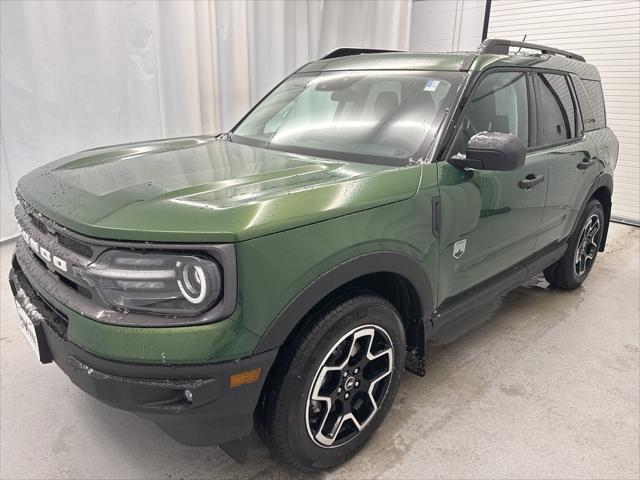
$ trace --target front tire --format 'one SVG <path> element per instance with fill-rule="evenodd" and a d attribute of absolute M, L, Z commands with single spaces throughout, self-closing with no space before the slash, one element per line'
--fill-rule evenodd
<path fill-rule="evenodd" d="M 574 289 L 581 285 L 589 274 L 595 262 L 604 230 L 604 213 L 601 203 L 593 198 L 588 204 L 581 218 L 578 228 L 569 239 L 567 251 L 559 261 L 544 271 L 545 278 L 553 287 L 561 289 Z"/>
<path fill-rule="evenodd" d="M 259 431 L 266 443 L 275 454 L 287 463 L 304 471 L 315 471 L 331 468 L 341 464 L 361 449 L 381 423 L 392 405 L 401 380 L 406 354 L 405 333 L 398 313 L 388 301 L 374 294 L 361 293 L 332 303 L 313 316 L 310 328 L 298 336 L 278 364 L 282 371 L 276 373 L 264 392 Z"/>

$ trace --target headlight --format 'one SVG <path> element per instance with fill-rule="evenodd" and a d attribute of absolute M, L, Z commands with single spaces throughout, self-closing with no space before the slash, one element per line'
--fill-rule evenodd
<path fill-rule="evenodd" d="M 165 253 L 144 253 L 116 250 L 108 250 L 86 269 L 78 272 L 97 292 L 106 305 L 116 310 L 144 312 L 169 315 L 196 315 L 210 308 L 219 301 L 222 293 L 222 277 L 220 268 L 214 260 L 194 255 L 185 255 Z"/>

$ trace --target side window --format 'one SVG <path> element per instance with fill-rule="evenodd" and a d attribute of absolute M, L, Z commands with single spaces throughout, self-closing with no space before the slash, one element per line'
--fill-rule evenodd
<path fill-rule="evenodd" d="M 547 145 L 559 143 L 575 137 L 577 134 L 577 118 L 573 99 L 568 82 L 568 77 L 556 74 L 541 73 L 537 75 L 540 81 L 539 82 L 541 111 L 540 113 L 542 126 L 540 134 L 540 145 Z"/>
<path fill-rule="evenodd" d="M 585 131 L 596 130 L 596 118 L 590 99 L 582 82 L 579 78 L 572 75 L 572 81 L 582 115 Z"/>
<path fill-rule="evenodd" d="M 583 83 L 586 89 L 592 104 L 596 120 L 596 127 L 597 129 L 606 127 L 606 122 L 605 105 L 601 83 L 597 81 L 583 80 Z"/>
<path fill-rule="evenodd" d="M 486 75 L 474 89 L 464 111 L 461 121 L 461 126 L 455 138 L 451 154 L 466 153 L 467 144 L 470 138 L 479 132 L 497 132 L 513 134 L 521 140 L 524 145 L 528 146 L 529 133 L 528 112 L 528 101 L 526 73 L 522 72 L 498 72 Z"/>

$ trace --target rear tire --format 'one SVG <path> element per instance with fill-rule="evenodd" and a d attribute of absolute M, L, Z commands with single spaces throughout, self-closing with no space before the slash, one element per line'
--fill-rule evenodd
<path fill-rule="evenodd" d="M 381 423 L 391 407 L 400 383 L 406 355 L 405 333 L 398 312 L 388 301 L 372 293 L 357 293 L 350 297 L 338 299 L 315 314 L 308 329 L 297 336 L 277 364 L 273 377 L 265 387 L 261 409 L 258 414 L 258 431 L 269 448 L 283 461 L 301 470 L 309 472 L 332 468 L 344 462 L 362 448 Z"/>
<path fill-rule="evenodd" d="M 604 211 L 600 202 L 593 198 L 588 204 L 580 220 L 579 226 L 569 239 L 567 251 L 559 261 L 544 271 L 545 278 L 553 287 L 561 289 L 574 289 L 581 285 L 589 274 L 595 262 L 604 230 Z"/>

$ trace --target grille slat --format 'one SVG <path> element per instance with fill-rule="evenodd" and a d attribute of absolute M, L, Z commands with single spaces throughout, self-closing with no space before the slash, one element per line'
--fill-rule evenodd
<path fill-rule="evenodd" d="M 45 234 L 47 233 L 47 229 L 45 224 L 34 216 L 33 215 L 29 215 L 29 219 L 34 226 L 42 233 Z"/>
<path fill-rule="evenodd" d="M 74 272 L 76 267 L 83 268 L 91 262 L 95 253 L 94 249 L 82 241 L 66 234 L 65 229 L 58 226 L 52 221 L 36 212 L 33 208 L 22 201 L 16 208 L 16 218 L 21 228 L 29 240 L 25 246 L 28 257 L 50 275 L 54 275 L 58 282 L 73 290 L 80 295 L 88 299 L 93 299 L 92 289 L 88 288 L 83 279 Z"/>
<path fill-rule="evenodd" d="M 56 237 L 59 243 L 70 250 L 76 253 L 85 257 L 90 258 L 93 256 L 93 249 L 87 245 L 80 242 L 70 237 L 63 235 L 59 233 L 56 233 Z"/>
<path fill-rule="evenodd" d="M 91 290 L 79 284 L 73 280 L 48 267 L 46 263 L 37 255 L 29 249 L 28 250 L 31 256 L 43 269 L 45 269 L 55 275 L 57 279 L 80 294 L 89 299 L 93 298 Z"/>
<path fill-rule="evenodd" d="M 22 207 L 23 215 L 16 214 L 19 225 L 23 222 L 27 222 L 36 229 L 43 235 L 54 235 L 57 241 L 60 245 L 74 253 L 82 256 L 88 259 L 92 259 L 94 255 L 94 249 L 89 245 L 76 239 L 69 235 L 65 234 L 64 229 L 59 227 L 55 223 L 39 214 L 18 195 L 18 204 Z M 22 229 L 26 226 L 21 225 Z"/>

